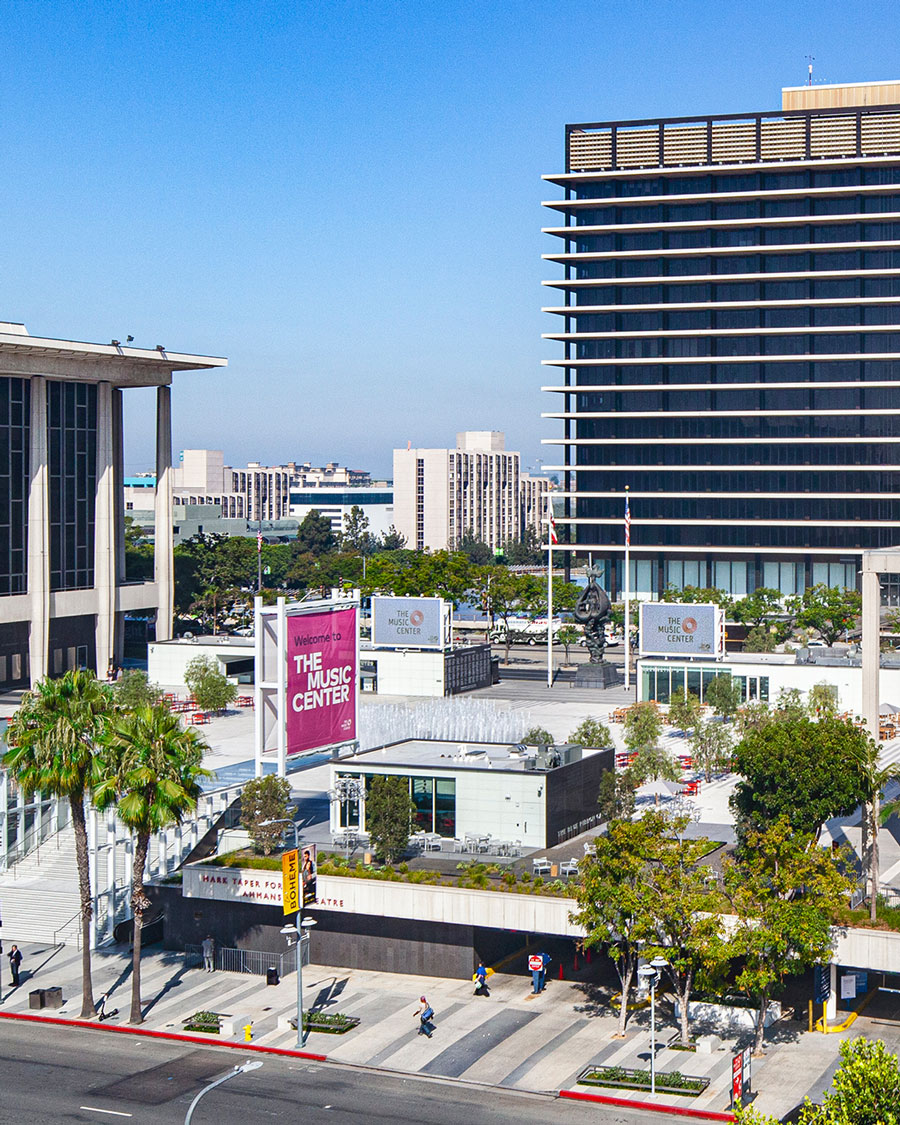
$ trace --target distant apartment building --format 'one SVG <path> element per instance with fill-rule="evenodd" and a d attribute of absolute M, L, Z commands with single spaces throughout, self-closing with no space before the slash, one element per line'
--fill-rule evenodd
<path fill-rule="evenodd" d="M 527 528 L 531 527 L 539 540 L 545 542 L 546 538 L 545 528 L 547 512 L 547 504 L 551 486 L 548 478 L 522 473 L 520 477 L 520 521 L 521 535 L 524 537 Z"/>
<path fill-rule="evenodd" d="M 248 520 L 252 522 L 281 520 L 287 518 L 289 509 L 289 474 L 285 466 L 264 467 L 259 462 L 250 462 L 246 469 L 227 468 L 226 472 L 230 474 L 231 491 L 244 496 Z"/>
<path fill-rule="evenodd" d="M 496 550 L 511 540 L 518 540 L 522 537 L 524 512 L 539 525 L 541 483 L 520 474 L 520 453 L 506 450 L 504 433 L 497 431 L 470 431 L 457 434 L 456 448 L 450 449 L 416 449 L 394 450 L 394 525 L 405 536 L 409 547 L 417 549 L 454 549 L 467 531 Z M 522 479 L 528 480 L 527 500 L 522 491 Z"/>
<path fill-rule="evenodd" d="M 365 487 L 373 484 L 371 473 L 365 470 L 352 469 L 342 466 L 335 462 L 329 462 L 325 466 L 315 467 L 308 462 L 304 463 L 289 462 L 286 467 L 290 475 L 290 488 L 328 488 Z M 387 482 L 383 482 L 377 482 L 382 485 Z"/>

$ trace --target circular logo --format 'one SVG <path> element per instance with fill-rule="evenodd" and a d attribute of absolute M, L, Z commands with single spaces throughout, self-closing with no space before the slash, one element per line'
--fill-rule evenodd
<path fill-rule="evenodd" d="M 424 613 L 419 609 L 411 611 L 409 619 L 411 624 L 418 627 L 421 626 L 424 620 Z"/>
<path fill-rule="evenodd" d="M 691 617 L 685 617 L 682 622 L 682 628 L 685 633 L 692 634 L 695 632 L 698 626 L 696 620 Z"/>

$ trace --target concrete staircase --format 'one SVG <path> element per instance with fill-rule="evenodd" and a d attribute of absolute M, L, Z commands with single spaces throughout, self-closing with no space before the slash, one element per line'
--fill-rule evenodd
<path fill-rule="evenodd" d="M 80 924 L 76 916 L 79 908 L 74 832 L 69 825 L 58 833 L 49 837 L 37 848 L 0 876 L 0 908 L 2 912 L 3 938 L 8 942 L 30 941 L 49 942 L 72 942 L 76 940 Z"/>

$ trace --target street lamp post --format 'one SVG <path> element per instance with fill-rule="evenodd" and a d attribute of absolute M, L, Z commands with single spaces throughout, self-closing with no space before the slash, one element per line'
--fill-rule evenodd
<path fill-rule="evenodd" d="M 303 1029 L 302 957 L 304 929 L 308 940 L 310 928 L 316 924 L 316 920 L 308 918 L 302 919 L 302 913 L 304 905 L 301 888 L 300 908 L 296 917 L 296 925 L 285 925 L 280 931 L 289 939 L 291 934 L 296 934 L 297 1008 L 297 1048 L 302 1049 L 306 1042 L 306 1035 Z M 280 818 L 260 822 L 261 826 L 268 826 L 276 824 L 287 824 L 292 827 L 294 835 L 294 845 L 299 857 L 299 837 L 296 822 L 288 818 Z"/>
<path fill-rule="evenodd" d="M 639 968 L 638 973 L 641 978 L 649 987 L 651 996 L 651 1095 L 655 1095 L 656 1069 L 655 997 L 656 987 L 659 981 L 662 969 L 666 967 L 668 963 L 664 958 L 654 958 L 650 963 Z"/>
<path fill-rule="evenodd" d="M 242 1073 L 245 1073 L 259 1068 L 264 1064 L 259 1060 L 249 1060 L 243 1064 L 235 1066 L 232 1070 L 202 1089 L 195 1097 L 187 1110 L 184 1125 L 190 1125 L 195 1107 L 203 1096 L 218 1086 Z"/>

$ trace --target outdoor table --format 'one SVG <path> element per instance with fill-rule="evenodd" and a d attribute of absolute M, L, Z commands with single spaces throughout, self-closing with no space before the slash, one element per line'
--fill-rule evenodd
<path fill-rule="evenodd" d="M 424 839 L 424 851 L 441 851 L 443 838 L 437 834 L 425 834 Z"/>

